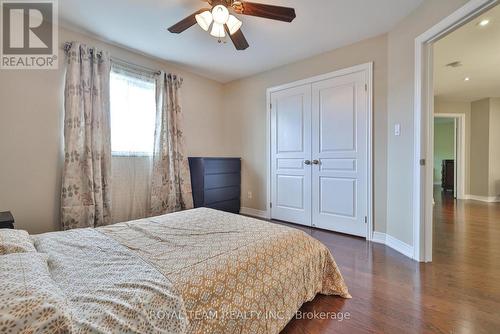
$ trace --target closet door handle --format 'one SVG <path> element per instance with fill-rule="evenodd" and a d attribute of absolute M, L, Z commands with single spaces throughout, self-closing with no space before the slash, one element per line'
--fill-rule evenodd
<path fill-rule="evenodd" d="M 313 159 L 312 163 L 315 165 L 319 165 L 320 163 L 320 161 L 315 159 L 314 161 Z"/>
<path fill-rule="evenodd" d="M 304 163 L 306 165 L 311 165 L 311 161 L 309 160 L 305 160 Z"/>

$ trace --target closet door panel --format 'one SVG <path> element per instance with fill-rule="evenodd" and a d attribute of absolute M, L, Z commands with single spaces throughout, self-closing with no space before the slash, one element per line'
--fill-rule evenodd
<path fill-rule="evenodd" d="M 318 82 L 312 85 L 312 155 L 314 163 L 312 170 L 312 217 L 313 225 L 320 228 L 361 236 L 366 236 L 366 230 L 365 217 L 367 213 L 367 120 L 368 114 L 365 72 L 359 72 Z"/>
<path fill-rule="evenodd" d="M 272 175 L 271 179 L 272 217 L 271 218 L 311 226 L 311 165 L 307 164 L 311 159 L 311 84 L 276 92 L 271 94 L 271 165 Z"/>

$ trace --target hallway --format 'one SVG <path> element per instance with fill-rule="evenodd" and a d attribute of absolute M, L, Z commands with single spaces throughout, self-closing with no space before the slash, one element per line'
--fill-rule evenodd
<path fill-rule="evenodd" d="M 466 328 L 474 329 L 477 333 L 479 328 L 487 329 L 486 323 L 490 321 L 496 322 L 499 329 L 500 313 L 500 203 L 486 203 L 469 200 L 454 200 L 451 195 L 441 193 L 438 188 L 435 192 L 433 248 L 433 263 L 431 267 L 439 277 L 440 285 L 444 283 L 458 295 L 450 294 L 447 303 L 454 315 Z M 458 298 L 460 302 L 455 304 L 454 298 Z"/>

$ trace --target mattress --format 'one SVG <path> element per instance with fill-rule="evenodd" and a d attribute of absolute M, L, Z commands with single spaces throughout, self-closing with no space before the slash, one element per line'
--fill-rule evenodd
<path fill-rule="evenodd" d="M 322 243 L 299 230 L 264 221 L 205 208 L 200 208 L 161 216 L 116 224 L 104 227 L 43 234 L 32 237 L 37 251 L 47 254 L 51 277 L 67 297 L 74 314 L 75 327 L 81 332 L 115 332 L 118 325 L 121 332 L 211 333 L 279 333 L 304 303 L 313 299 L 318 293 L 350 298 L 345 282 L 330 252 Z"/>

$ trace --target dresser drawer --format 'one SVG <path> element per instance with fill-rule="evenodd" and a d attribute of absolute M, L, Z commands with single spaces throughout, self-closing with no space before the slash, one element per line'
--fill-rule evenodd
<path fill-rule="evenodd" d="M 205 174 L 213 174 L 234 173 L 239 173 L 241 169 L 241 161 L 238 159 L 208 159 L 204 161 L 205 165 Z"/>
<path fill-rule="evenodd" d="M 0 223 L 0 229 L 14 229 L 14 224 L 12 223 L 2 223 L 4 222 Z"/>
<path fill-rule="evenodd" d="M 241 185 L 241 158 L 201 157 L 190 157 L 189 160 L 194 207 L 208 207 L 223 211 L 235 213 L 239 213 L 240 207 Z"/>
<path fill-rule="evenodd" d="M 241 178 L 240 173 L 234 173 L 230 174 L 221 174 L 205 175 L 205 189 L 221 188 L 226 187 L 235 186 L 239 186 Z"/>
<path fill-rule="evenodd" d="M 235 213 L 239 213 L 240 209 L 240 200 L 238 199 L 236 200 L 235 200 L 220 202 L 207 205 L 206 206 L 206 207 L 211 208 L 218 210 Z"/>
<path fill-rule="evenodd" d="M 229 200 L 240 199 L 240 186 L 232 186 L 234 187 L 217 188 L 205 190 L 204 196 L 204 200 L 206 204 L 210 204 Z"/>
<path fill-rule="evenodd" d="M 9 211 L 5 211 L 7 212 L 0 212 L 0 229 L 14 229 L 14 219 L 11 212 Z"/>

